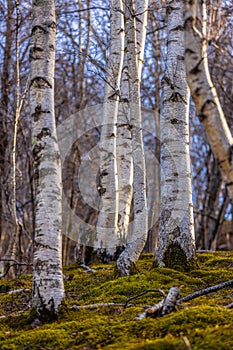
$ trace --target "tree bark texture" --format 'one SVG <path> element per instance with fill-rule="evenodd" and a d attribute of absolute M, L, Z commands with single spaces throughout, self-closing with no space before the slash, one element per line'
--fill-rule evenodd
<path fill-rule="evenodd" d="M 128 45 L 126 40 L 125 42 L 124 58 L 121 81 L 121 92 L 120 96 L 121 100 L 117 124 L 117 163 L 119 183 L 118 185 L 119 191 L 119 202 L 118 225 L 119 234 L 124 245 L 130 238 L 129 226 L 130 212 L 133 194 L 133 171 L 132 148 L 132 142 L 129 109 L 129 80 L 133 77 L 129 75 L 128 66 Z M 141 1 L 137 0 L 135 3 L 136 30 L 138 76 L 139 81 L 141 81 L 141 77 L 144 55 L 144 51 L 146 35 L 147 15 L 148 1 Z"/>
<path fill-rule="evenodd" d="M 131 269 L 138 259 L 146 243 L 148 227 L 146 188 L 146 175 L 144 149 L 143 145 L 142 132 L 141 104 L 140 101 L 140 88 L 139 73 L 137 53 L 137 45 L 136 22 L 134 2 L 130 0 L 126 0 L 125 3 L 125 27 L 128 52 L 128 63 L 129 85 L 129 107 L 130 123 L 132 139 L 133 176 L 133 196 L 134 214 L 133 231 L 131 239 L 117 261 L 117 267 L 121 276 L 130 275 Z"/>
<path fill-rule="evenodd" d="M 177 268 L 179 264 L 186 269 L 187 262 L 195 256 L 194 226 L 192 196 L 189 144 L 189 127 L 188 123 L 189 113 L 189 91 L 186 79 L 184 61 L 184 2 L 181 0 L 167 0 L 166 4 L 167 8 L 167 29 L 168 33 L 166 66 L 164 75 L 162 81 L 162 106 L 160 124 L 161 158 L 161 195 L 158 246 L 155 259 L 157 265 Z"/>
<path fill-rule="evenodd" d="M 42 321 L 46 321 L 56 316 L 58 309 L 61 304 L 64 297 L 64 291 L 62 269 L 62 238 L 61 234 L 62 216 L 61 204 L 62 196 L 61 168 L 60 155 L 57 141 L 54 108 L 54 77 L 55 55 L 56 31 L 55 6 L 54 0 L 35 0 L 33 3 L 33 19 L 30 48 L 30 109 L 32 124 L 32 150 L 34 166 L 34 178 L 36 209 L 34 249 L 33 268 L 33 304 L 36 308 Z"/>
<path fill-rule="evenodd" d="M 111 25 L 110 48 L 110 52 L 108 60 L 105 89 L 105 102 L 103 112 L 103 116 L 101 132 L 100 149 L 100 170 L 98 191 L 100 195 L 100 209 L 97 226 L 96 248 L 101 248 L 109 250 L 109 253 L 114 251 L 117 246 L 121 245 L 120 239 L 117 228 L 118 214 L 118 180 L 116 154 L 117 117 L 119 104 L 120 84 L 121 74 L 123 62 L 124 44 L 123 4 L 121 0 L 112 0 L 110 6 L 110 19 Z"/>
<path fill-rule="evenodd" d="M 185 20 L 185 62 L 188 82 L 195 105 L 201 122 L 205 130 L 209 144 L 220 169 L 223 179 L 226 183 L 230 197 L 233 199 L 233 177 L 232 154 L 233 141 L 231 133 L 226 121 L 217 93 L 210 76 L 208 65 L 208 42 L 206 26 L 207 20 L 207 16 L 206 1 L 200 0 L 194 1 L 186 1 Z"/>

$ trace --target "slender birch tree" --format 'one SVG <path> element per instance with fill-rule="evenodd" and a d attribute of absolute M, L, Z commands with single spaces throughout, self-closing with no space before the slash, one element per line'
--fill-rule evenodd
<path fill-rule="evenodd" d="M 36 209 L 34 249 L 33 270 L 33 304 L 37 311 L 41 320 L 46 321 L 55 317 L 64 297 L 64 291 L 62 269 L 61 224 L 62 217 L 61 204 L 62 189 L 60 155 L 57 141 L 54 108 L 54 79 L 55 57 L 56 31 L 55 6 L 54 0 L 35 0 L 33 3 L 33 18 L 30 47 L 30 109 L 32 124 L 32 150 L 34 166 L 34 177 Z"/>
<path fill-rule="evenodd" d="M 132 236 L 124 251 L 121 254 L 117 261 L 117 267 L 121 276 L 130 275 L 132 267 L 137 261 L 146 243 L 148 226 L 146 191 L 146 176 L 145 161 L 142 134 L 141 104 L 140 101 L 140 91 L 139 68 L 137 54 L 136 14 L 134 1 L 130 0 L 125 0 L 125 30 L 128 53 L 129 95 L 129 110 L 132 144 L 133 172 L 133 196 L 134 214 L 133 231 Z"/>
<path fill-rule="evenodd" d="M 160 120 L 161 164 L 161 190 L 160 215 L 158 245 L 155 260 L 157 265 L 173 268 L 186 268 L 195 256 L 194 226 L 192 196 L 189 144 L 189 127 L 188 123 L 189 113 L 189 91 L 186 79 L 184 60 L 184 4 L 183 0 L 166 0 L 167 12 L 167 30 L 168 34 L 167 43 L 166 69 L 162 81 L 162 107 Z"/>
<path fill-rule="evenodd" d="M 233 139 L 221 106 L 217 93 L 210 76 L 208 65 L 208 49 L 207 26 L 207 15 L 206 0 L 197 0 L 193 2 L 186 1 L 185 22 L 185 62 L 188 82 L 198 115 L 206 133 L 209 144 L 220 169 L 223 179 L 226 183 L 231 200 L 233 200 L 233 165 L 232 161 Z"/>
<path fill-rule="evenodd" d="M 117 227 L 118 213 L 118 180 L 116 154 L 116 138 L 117 132 L 116 128 L 119 102 L 121 73 L 123 64 L 124 40 L 123 4 L 121 0 L 111 0 L 110 5 L 110 22 L 111 26 L 110 41 L 110 50 L 107 68 L 105 90 L 105 99 L 101 131 L 100 150 L 100 170 L 98 191 L 100 195 L 100 211 L 96 228 L 97 232 L 97 247 L 109 250 L 108 253 L 114 252 L 116 246 L 120 245 L 119 240 Z"/>
<path fill-rule="evenodd" d="M 121 99 L 120 110 L 118 114 L 117 127 L 117 162 L 118 176 L 120 180 L 118 185 L 119 191 L 119 202 L 118 225 L 119 234 L 123 244 L 126 244 L 128 237 L 128 229 L 130 216 L 130 212 L 133 194 L 133 171 L 132 148 L 132 143 L 129 110 L 129 79 L 134 78 L 129 75 L 128 68 L 128 48 L 127 41 L 125 41 L 124 60 L 121 81 L 121 94 L 120 92 Z M 135 0 L 136 29 L 137 57 L 138 73 L 139 83 L 141 80 L 141 76 L 144 57 L 144 52 L 146 36 L 147 16 L 148 0 L 144 1 Z"/>

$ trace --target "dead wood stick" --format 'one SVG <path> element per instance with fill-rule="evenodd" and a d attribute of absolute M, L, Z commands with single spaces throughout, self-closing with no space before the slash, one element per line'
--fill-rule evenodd
<path fill-rule="evenodd" d="M 73 310 L 86 309 L 96 309 L 100 307 L 108 307 L 112 306 L 117 307 L 124 307 L 125 304 L 119 303 L 104 303 L 102 304 L 98 304 L 82 305 L 74 305 L 70 308 Z"/>
<path fill-rule="evenodd" d="M 93 269 L 83 263 L 84 264 L 82 264 L 77 267 L 80 267 L 84 269 L 88 272 L 91 273 L 95 272 L 97 271 Z"/>
<path fill-rule="evenodd" d="M 180 303 L 189 301 L 200 296 L 206 295 L 210 293 L 215 292 L 222 289 L 232 286 L 233 286 L 233 279 L 228 281 L 220 283 L 220 284 L 209 287 L 195 292 L 191 294 L 179 299 L 177 302 L 177 304 L 181 304 Z"/>
<path fill-rule="evenodd" d="M 231 303 L 225 306 L 225 308 L 232 309 L 233 307 L 233 302 L 231 302 Z"/>
<path fill-rule="evenodd" d="M 177 302 L 177 298 L 180 292 L 179 288 L 177 287 L 171 287 L 166 297 L 158 303 L 147 309 L 142 313 L 138 315 L 137 320 L 141 320 L 147 317 L 156 317 L 171 313 L 175 308 Z"/>
<path fill-rule="evenodd" d="M 23 289 L 12 290 L 6 293 L 8 294 L 12 294 L 24 292 L 30 292 L 31 290 L 27 288 L 21 288 Z"/>
<path fill-rule="evenodd" d="M 147 294 L 148 293 L 157 292 L 161 293 L 165 298 L 166 296 L 166 294 L 160 289 L 150 289 L 152 290 L 147 290 L 141 293 L 131 297 L 127 300 L 124 306 L 124 308 L 126 308 L 129 302 L 138 298 L 143 295 Z"/>

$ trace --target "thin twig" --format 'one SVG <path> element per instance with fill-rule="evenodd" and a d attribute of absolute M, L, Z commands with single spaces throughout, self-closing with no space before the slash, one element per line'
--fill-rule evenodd
<path fill-rule="evenodd" d="M 129 302 L 140 297 L 141 296 L 146 294 L 149 293 L 153 292 L 157 292 L 161 293 L 164 297 L 165 299 L 166 295 L 163 291 L 159 289 L 154 289 L 156 290 L 150 289 L 152 290 L 147 290 L 137 295 L 133 296 L 128 299 L 124 305 L 124 308 L 126 308 Z"/>
<path fill-rule="evenodd" d="M 12 294 L 26 292 L 30 292 L 30 289 L 26 288 L 20 288 L 22 289 L 12 290 L 7 293 L 8 294 Z"/>
<path fill-rule="evenodd" d="M 125 304 L 119 303 L 101 303 L 103 304 L 98 304 L 82 305 L 74 305 L 70 308 L 73 310 L 86 309 L 96 309 L 100 307 L 108 307 L 112 306 L 117 307 L 124 307 Z"/>
<path fill-rule="evenodd" d="M 233 307 L 233 302 L 231 302 L 231 303 L 223 307 L 230 309 L 232 309 Z"/>
<path fill-rule="evenodd" d="M 233 279 L 228 281 L 220 283 L 220 284 L 203 289 L 195 292 L 182 298 L 177 301 L 177 304 L 181 304 L 180 303 L 189 301 L 200 296 L 206 295 L 210 293 L 215 292 L 224 288 L 225 288 L 229 287 L 233 285 Z"/>
<path fill-rule="evenodd" d="M 93 269 L 84 264 L 82 264 L 77 267 L 80 267 L 86 270 L 87 272 L 92 273 L 96 272 L 97 271 Z"/>

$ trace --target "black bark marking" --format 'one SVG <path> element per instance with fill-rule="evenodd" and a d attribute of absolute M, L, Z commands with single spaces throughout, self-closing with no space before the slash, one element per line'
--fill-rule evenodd
<path fill-rule="evenodd" d="M 180 10 L 180 8 L 178 7 L 167 6 L 166 10 L 166 14 L 168 14 L 168 15 L 172 13 L 172 12 L 176 10 Z"/>
<path fill-rule="evenodd" d="M 35 111 L 32 115 L 32 117 L 36 123 L 39 120 L 42 114 L 46 114 L 50 113 L 50 111 L 42 110 L 41 105 L 37 105 L 35 109 Z"/>
<path fill-rule="evenodd" d="M 38 143 L 34 146 L 34 147 L 32 151 L 34 161 L 37 162 L 40 160 L 42 154 L 41 154 L 44 148 L 44 145 L 40 142 Z M 39 174 L 38 175 L 39 177 Z"/>
<path fill-rule="evenodd" d="M 97 189 L 101 197 L 106 191 L 106 188 L 101 187 L 103 186 L 98 186 Z"/>
<path fill-rule="evenodd" d="M 108 172 L 104 170 L 101 174 L 100 176 L 103 177 L 108 175 L 109 173 Z"/>
<path fill-rule="evenodd" d="M 48 28 L 51 28 L 52 30 L 56 30 L 56 22 L 52 21 L 52 22 L 48 24 Z"/>
<path fill-rule="evenodd" d="M 36 77 L 32 79 L 30 83 L 30 87 L 32 86 L 39 89 L 50 88 L 52 88 L 52 85 L 43 77 Z"/>
<path fill-rule="evenodd" d="M 41 59 L 41 52 L 45 51 L 40 47 L 36 46 L 30 48 L 29 56 L 29 60 L 37 60 Z"/>
<path fill-rule="evenodd" d="M 201 72 L 201 68 L 200 70 L 199 67 L 203 60 L 203 58 L 201 58 L 198 63 L 194 66 L 195 67 L 191 69 L 189 73 L 192 74 L 196 75 L 197 73 Z"/>
<path fill-rule="evenodd" d="M 195 54 L 195 51 L 191 50 L 193 49 L 187 48 L 185 50 L 185 54 Z"/>
<path fill-rule="evenodd" d="M 49 47 L 51 50 L 51 51 L 55 51 L 55 46 L 52 44 L 50 44 Z"/>
<path fill-rule="evenodd" d="M 124 127 L 128 129 L 128 130 L 132 130 L 133 127 L 134 126 L 128 123 L 124 123 L 126 124 L 117 124 L 117 127 Z"/>
<path fill-rule="evenodd" d="M 204 114 L 200 114 L 199 116 L 199 120 L 202 122 L 208 117 Z"/>
<path fill-rule="evenodd" d="M 179 25 L 170 30 L 171 32 L 174 31 L 183 31 L 184 29 L 185 28 L 181 25 Z"/>
<path fill-rule="evenodd" d="M 200 92 L 202 89 L 203 88 L 199 87 L 194 90 L 194 94 L 197 96 L 200 96 Z"/>
<path fill-rule="evenodd" d="M 183 103 L 187 104 L 187 103 L 180 93 L 178 92 L 173 92 L 169 98 L 164 100 L 164 103 L 169 101 L 176 102 L 183 102 Z"/>
<path fill-rule="evenodd" d="M 182 55 L 177 55 L 177 60 L 182 61 L 184 61 L 184 56 Z"/>
<path fill-rule="evenodd" d="M 161 83 L 162 85 L 166 82 L 170 87 L 173 91 L 175 87 L 170 78 L 166 76 L 163 76 Z"/>
<path fill-rule="evenodd" d="M 216 103 L 212 100 L 208 100 L 210 99 L 206 100 L 201 109 L 201 114 L 205 114 L 205 109 L 209 107 L 211 104 L 215 106 L 216 106 Z"/>
<path fill-rule="evenodd" d="M 179 124 L 179 123 L 178 119 L 174 118 L 175 119 L 171 119 L 171 123 L 172 125 Z"/>
<path fill-rule="evenodd" d="M 33 27 L 32 30 L 32 35 L 36 35 L 38 33 L 36 32 L 41 32 L 41 31 L 45 34 L 49 33 L 47 29 L 40 25 L 37 25 Z"/>
<path fill-rule="evenodd" d="M 44 137 L 51 136 L 51 132 L 49 128 L 42 128 L 41 132 L 37 135 L 37 139 L 40 140 L 42 140 Z"/>
<path fill-rule="evenodd" d="M 50 246 L 42 243 L 35 240 L 35 242 L 34 243 L 36 248 L 40 247 L 43 248 L 55 251 L 57 252 L 58 250 L 57 249 Z"/>
<path fill-rule="evenodd" d="M 232 163 L 233 149 L 233 145 L 229 147 L 229 158 L 228 156 L 229 163 Z"/>

